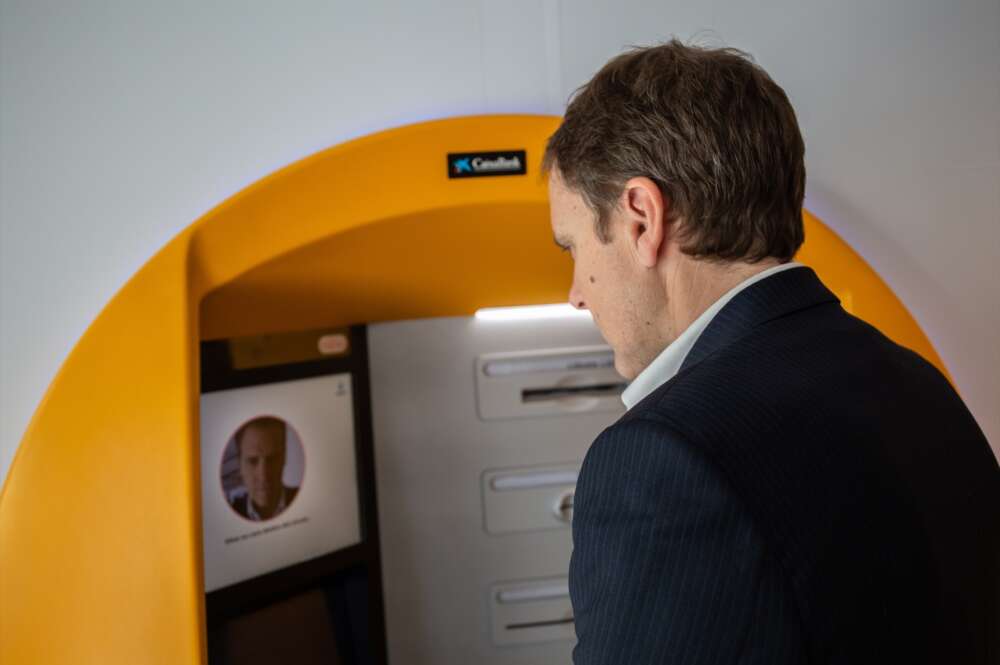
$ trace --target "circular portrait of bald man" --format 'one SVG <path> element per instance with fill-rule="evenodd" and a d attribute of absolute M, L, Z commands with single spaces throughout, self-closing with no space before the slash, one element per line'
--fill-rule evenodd
<path fill-rule="evenodd" d="M 243 518 L 253 521 L 267 521 L 280 515 L 290 506 L 299 492 L 304 474 L 305 459 L 301 442 L 295 430 L 283 419 L 273 416 L 259 416 L 241 425 L 231 437 L 226 445 L 220 470 L 224 494 L 231 508 Z"/>

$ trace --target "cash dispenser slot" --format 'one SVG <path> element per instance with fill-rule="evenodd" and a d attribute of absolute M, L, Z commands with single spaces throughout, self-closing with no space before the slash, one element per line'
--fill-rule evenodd
<path fill-rule="evenodd" d="M 545 579 L 502 583 L 491 588 L 494 643 L 498 645 L 529 644 L 576 638 L 567 577 Z"/>
<path fill-rule="evenodd" d="M 515 630 L 530 629 L 534 629 L 567 624 L 573 624 L 575 620 L 571 617 L 563 619 L 558 619 L 546 621 L 541 621 L 518 624 L 511 624 L 506 627 L 508 631 Z"/>
<path fill-rule="evenodd" d="M 580 463 L 575 462 L 556 466 L 493 470 L 484 471 L 483 482 L 484 529 L 493 535 L 554 529 L 567 529 L 572 522 L 574 495 Z"/>
<path fill-rule="evenodd" d="M 623 382 L 617 382 L 586 386 L 551 387 L 527 389 L 522 390 L 522 402 L 535 402 L 551 400 L 558 400 L 568 397 L 583 397 L 592 396 L 596 397 L 615 396 L 620 396 L 627 384 Z"/>
<path fill-rule="evenodd" d="M 614 355 L 609 346 L 588 346 L 486 354 L 477 358 L 476 379 L 478 413 L 483 420 L 560 415 L 572 413 L 622 411 L 620 396 L 627 384 L 614 368 Z"/>

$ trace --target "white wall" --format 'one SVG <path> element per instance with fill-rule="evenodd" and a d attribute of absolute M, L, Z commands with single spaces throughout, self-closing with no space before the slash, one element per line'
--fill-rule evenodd
<path fill-rule="evenodd" d="M 89 2 L 0 0 L 0 478 L 4 477 L 29 418 L 68 351 L 116 290 L 171 237 L 222 200 L 284 165 L 336 143 L 386 127 L 437 117 L 484 112 L 560 112 L 568 94 L 623 45 L 650 43 L 673 35 L 748 49 L 787 91 L 798 112 L 807 143 L 808 205 L 870 261 L 908 306 L 934 342 L 996 451 L 1000 448 L 1000 281 L 995 277 L 1000 243 L 1000 8 L 998 0 L 777 0 L 763 3 L 717 0 L 572 2 L 568 0 L 297 2 Z"/>

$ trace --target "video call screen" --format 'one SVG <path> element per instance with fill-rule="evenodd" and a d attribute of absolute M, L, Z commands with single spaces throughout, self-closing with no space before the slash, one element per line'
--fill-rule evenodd
<path fill-rule="evenodd" d="M 365 326 L 296 332 L 201 342 L 200 438 L 206 622 L 210 665 L 251 665 L 289 662 L 358 665 L 383 665 L 386 658 Z"/>
<path fill-rule="evenodd" d="M 202 494 L 206 591 L 211 591 L 360 543 L 361 535 L 353 413 L 351 373 L 330 375 L 206 393 L 201 399 Z"/>

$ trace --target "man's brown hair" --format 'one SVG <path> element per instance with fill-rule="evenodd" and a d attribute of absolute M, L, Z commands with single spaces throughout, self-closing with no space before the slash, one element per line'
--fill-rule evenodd
<path fill-rule="evenodd" d="M 684 45 L 675 39 L 658 46 L 632 49 L 612 59 L 586 84 L 575 92 L 562 124 L 548 142 L 543 164 L 545 171 L 555 169 L 569 188 L 580 193 L 597 215 L 596 233 L 603 242 L 609 242 L 609 219 L 628 179 L 642 175 L 654 181 L 670 203 L 669 221 L 681 220 L 679 231 L 683 252 L 697 257 L 754 262 L 770 256 L 789 261 L 803 242 L 802 207 L 805 186 L 804 145 L 794 112 L 784 91 L 744 52 L 731 48 L 711 49 Z"/>
<path fill-rule="evenodd" d="M 273 416 L 259 416 L 245 423 L 235 432 L 234 437 L 238 456 L 242 456 L 242 440 L 247 430 L 251 428 L 265 429 L 273 431 L 278 433 L 277 439 L 280 443 L 283 455 L 285 453 L 286 443 L 285 439 L 287 426 L 284 420 Z"/>

